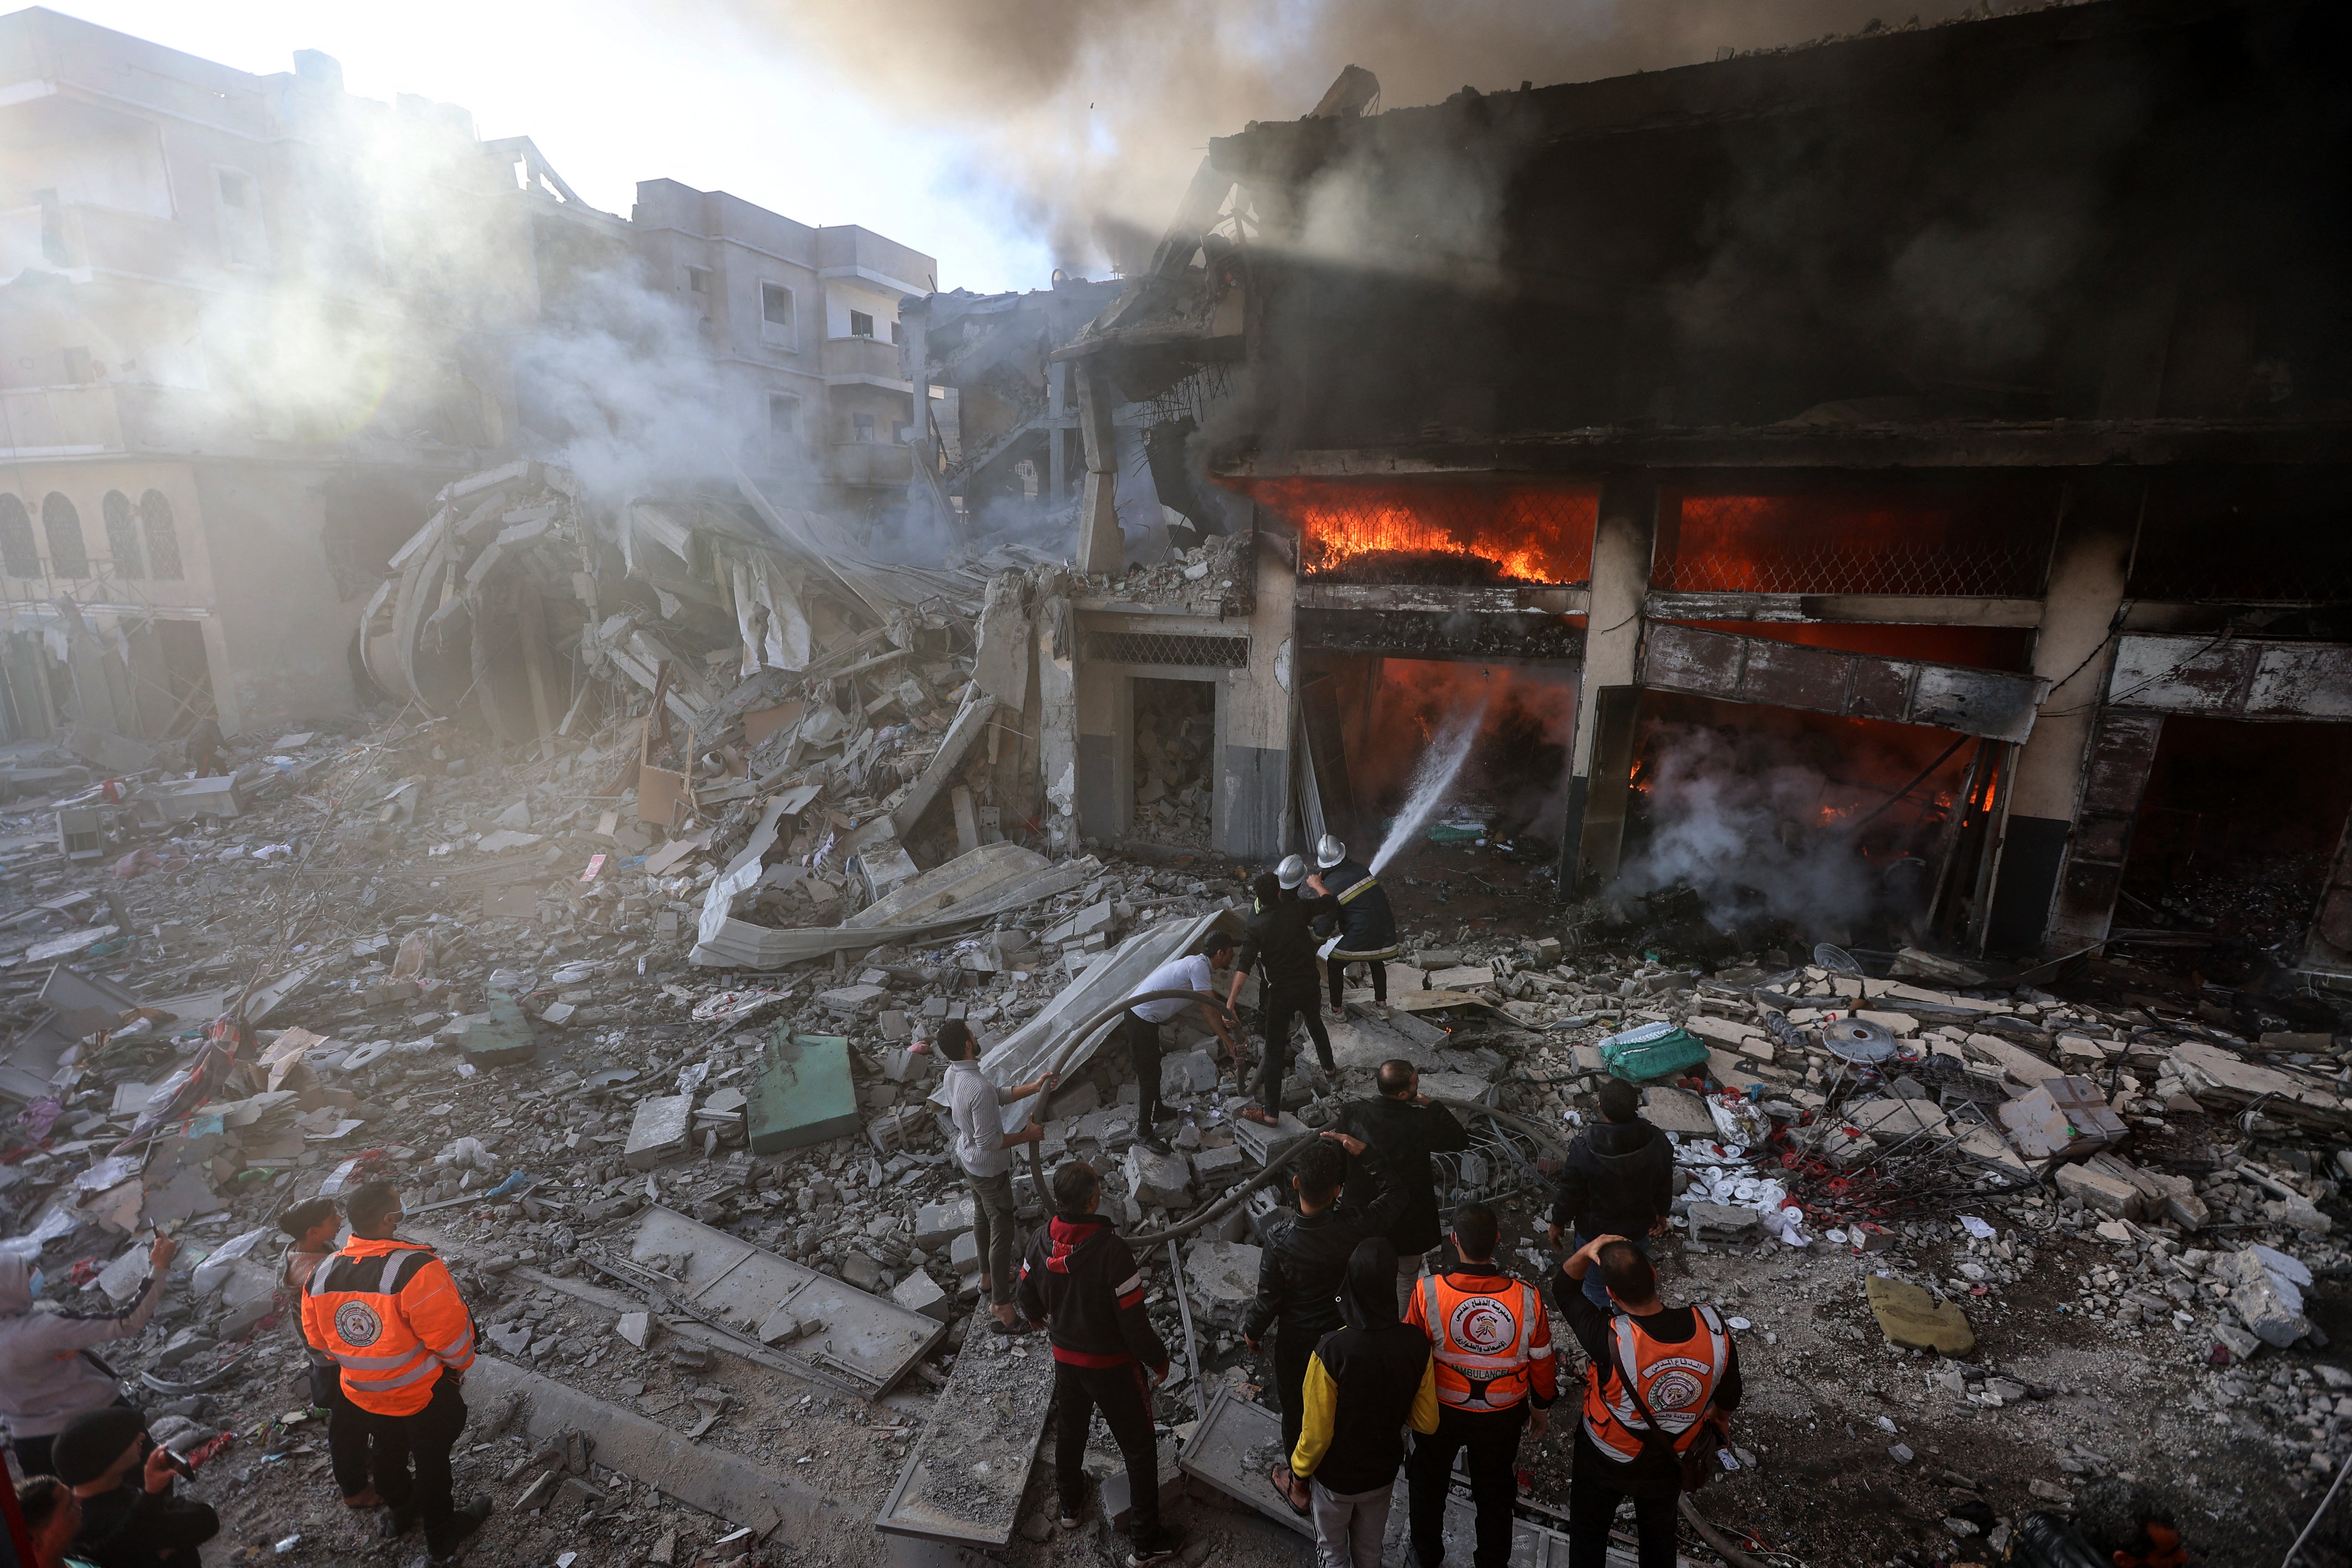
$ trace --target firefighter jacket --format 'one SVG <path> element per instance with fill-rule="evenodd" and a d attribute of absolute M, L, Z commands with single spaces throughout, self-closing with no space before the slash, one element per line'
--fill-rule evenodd
<path fill-rule="evenodd" d="M 1472 1413 L 1509 1410 L 1530 1399 L 1538 1409 L 1549 1405 L 1556 1395 L 1556 1375 L 1548 1315 L 1537 1288 L 1485 1264 L 1463 1264 L 1420 1279 L 1405 1321 L 1429 1335 L 1436 1371 L 1437 1397 L 1442 1406 Z"/>
<path fill-rule="evenodd" d="M 1679 1342 L 1651 1338 L 1641 1318 L 1630 1313 L 1616 1314 L 1607 1329 L 1607 1354 L 1592 1358 L 1582 1408 L 1582 1430 L 1607 1458 L 1629 1464 L 1642 1454 L 1644 1433 L 1650 1430 L 1625 1385 L 1628 1375 L 1635 1379 L 1661 1436 L 1670 1440 L 1678 1454 L 1689 1448 L 1701 1420 L 1734 1371 L 1733 1351 L 1726 1324 L 1712 1307 L 1698 1303 L 1687 1310 L 1696 1317 L 1696 1331 Z"/>
<path fill-rule="evenodd" d="M 313 1270 L 301 1305 L 306 1338 L 339 1363 L 344 1392 L 357 1407 L 382 1415 L 407 1415 L 424 1409 L 443 1370 L 461 1373 L 473 1363 L 475 1338 L 471 1317 L 446 1265 L 428 1248 L 399 1240 L 355 1238 Z"/>

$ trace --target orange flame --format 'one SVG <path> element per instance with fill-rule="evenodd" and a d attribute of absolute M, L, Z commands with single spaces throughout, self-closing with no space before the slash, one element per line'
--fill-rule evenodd
<path fill-rule="evenodd" d="M 1300 529 L 1302 568 L 1308 575 L 1339 574 L 1350 563 L 1375 553 L 1468 557 L 1492 563 L 1505 578 L 1533 584 L 1576 583 L 1588 578 L 1598 495 L 1590 489 L 1529 485 L 1405 484 L 1295 479 L 1255 480 L 1244 487 L 1251 496 L 1294 522 Z"/>

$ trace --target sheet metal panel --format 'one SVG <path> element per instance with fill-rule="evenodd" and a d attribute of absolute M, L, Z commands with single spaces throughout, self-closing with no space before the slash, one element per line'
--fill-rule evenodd
<path fill-rule="evenodd" d="M 1809 647 L 1662 621 L 1645 629 L 1641 681 L 1647 687 L 1730 700 L 1934 726 L 2015 743 L 2026 739 L 2047 685 L 2040 679 L 1998 671 Z"/>
<path fill-rule="evenodd" d="M 2108 688 L 2108 702 L 2120 707 L 2179 714 L 2274 721 L 2352 721 L 2352 647 L 2197 636 L 2134 635 L 2120 638 Z"/>

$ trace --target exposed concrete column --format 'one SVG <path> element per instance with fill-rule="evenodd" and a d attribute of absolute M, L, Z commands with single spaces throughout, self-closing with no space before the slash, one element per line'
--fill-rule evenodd
<path fill-rule="evenodd" d="M 1563 829 L 1558 895 L 1565 901 L 1582 880 L 1604 881 L 1616 874 L 1636 701 L 1633 693 L 1643 633 L 1642 608 L 1650 585 L 1656 524 L 1657 488 L 1648 477 L 1632 477 L 1604 482 L 1599 502 L 1583 658 Z"/>
<path fill-rule="evenodd" d="M 1295 574 L 1287 563 L 1262 547 L 1255 552 L 1256 593 L 1249 621 L 1249 647 L 1246 667 L 1226 671 L 1218 701 L 1217 758 L 1212 826 L 1213 847 L 1236 858 L 1265 859 L 1279 853 L 1288 811 L 1290 749 L 1295 730 Z"/>
<path fill-rule="evenodd" d="M 1077 407 L 1087 468 L 1078 519 L 1076 560 L 1078 572 L 1087 575 L 1115 575 L 1123 568 L 1123 542 L 1116 513 L 1117 446 L 1114 422 L 1115 394 L 1093 361 L 1080 360 L 1075 365 Z"/>
<path fill-rule="evenodd" d="M 215 716 L 224 737 L 236 737 L 242 731 L 245 719 L 242 699 L 228 646 L 226 627 L 216 614 L 200 621 Z"/>
<path fill-rule="evenodd" d="M 2117 614 L 2122 603 L 2144 484 L 2086 477 L 2071 482 L 2065 492 L 2031 668 L 2032 674 L 2055 683 L 2039 709 L 2032 730 L 2020 750 L 2009 796 L 1986 939 L 1990 952 L 2019 955 L 2040 951 L 2047 933 L 2077 809 L 2086 753 L 2111 670 Z"/>
<path fill-rule="evenodd" d="M 1075 614 L 1067 595 L 1068 581 L 1058 572 L 1046 574 L 1039 585 L 1036 668 L 1038 673 L 1040 762 L 1045 802 L 1041 816 L 1049 847 L 1055 853 L 1073 853 L 1077 847 L 1077 717 Z"/>
<path fill-rule="evenodd" d="M 1068 375 L 1070 367 L 1067 362 L 1049 362 L 1046 368 L 1048 414 L 1052 423 L 1049 431 L 1047 491 L 1049 506 L 1059 506 L 1067 490 L 1066 433 L 1061 423 L 1068 412 Z"/>

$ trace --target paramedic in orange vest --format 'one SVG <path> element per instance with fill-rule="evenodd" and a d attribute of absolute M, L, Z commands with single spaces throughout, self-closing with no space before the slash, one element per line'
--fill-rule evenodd
<path fill-rule="evenodd" d="M 1659 1298 L 1654 1264 L 1632 1241 L 1605 1233 L 1586 1243 L 1566 1260 L 1555 1293 L 1571 1332 L 1591 1360 L 1571 1471 L 1569 1568 L 1603 1568 L 1612 1522 L 1627 1497 L 1634 1502 L 1638 1568 L 1674 1568 L 1682 1454 L 1703 1436 L 1699 1422 L 1710 1406 L 1726 1414 L 1738 1405 L 1742 1385 L 1736 1346 L 1721 1316 L 1707 1304 L 1666 1308 Z M 1583 1280 L 1597 1268 L 1615 1311 L 1596 1308 L 1583 1293 Z M 1628 1374 L 1639 1380 L 1640 1404 L 1626 1391 Z M 1655 1428 L 1641 1413 L 1645 1405 Z"/>
<path fill-rule="evenodd" d="M 1490 1207 L 1472 1202 L 1457 1208 L 1450 1235 L 1460 1263 L 1419 1279 L 1405 1321 L 1432 1340 L 1439 1413 L 1435 1433 L 1416 1436 L 1408 1467 L 1411 1538 L 1418 1568 L 1440 1568 L 1448 1479 L 1457 1452 L 1467 1448 L 1466 1466 L 1476 1511 L 1475 1568 L 1506 1568 L 1511 1555 L 1517 1448 L 1523 1430 L 1540 1440 L 1557 1389 L 1549 1321 L 1538 1288 L 1511 1277 L 1492 1261 L 1500 1228 Z"/>
<path fill-rule="evenodd" d="M 456 1562 L 464 1542 L 478 1529 L 494 1506 L 488 1497 L 475 1497 L 462 1509 L 453 1508 L 451 1451 L 467 1418 L 459 1385 L 475 1355 L 472 1319 L 446 1265 L 428 1247 L 394 1238 L 404 1214 L 394 1188 L 380 1182 L 359 1187 L 344 1202 L 352 1239 L 312 1271 L 301 1303 L 305 1338 L 337 1362 L 347 1404 L 331 1416 L 330 1448 L 347 1497 L 364 1485 L 367 1439 L 375 1445 L 375 1484 L 390 1509 L 384 1535 L 394 1540 L 421 1521 L 433 1568 Z M 332 1423 L 354 1423 L 339 1442 Z M 352 1474 L 341 1474 L 352 1456 L 361 1461 Z"/>

